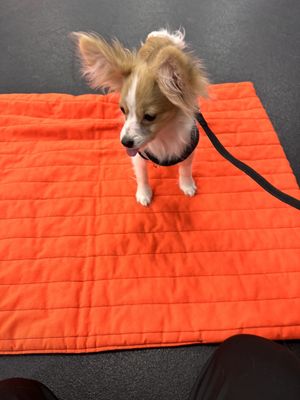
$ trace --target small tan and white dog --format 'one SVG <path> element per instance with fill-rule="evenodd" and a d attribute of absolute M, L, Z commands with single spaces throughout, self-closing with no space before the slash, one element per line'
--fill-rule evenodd
<path fill-rule="evenodd" d="M 112 91 L 120 92 L 120 108 L 125 117 L 125 122 L 120 135 L 121 142 L 131 157 L 137 181 L 136 200 L 144 206 L 150 205 L 152 197 L 152 190 L 148 181 L 147 158 L 160 165 L 173 165 L 179 163 L 179 187 L 187 196 L 193 196 L 196 192 L 196 186 L 192 174 L 192 166 L 193 152 L 198 142 L 198 135 L 195 140 L 195 120 L 194 115 L 198 105 L 198 96 L 205 96 L 208 81 L 201 62 L 186 50 L 185 35 L 183 31 L 169 32 L 166 28 L 149 34 L 147 38 L 138 51 L 131 51 L 125 48 L 117 39 L 110 44 L 101 37 L 95 34 L 80 32 L 74 33 L 78 46 L 84 76 L 88 79 L 91 87 L 96 88 L 105 87 Z"/>

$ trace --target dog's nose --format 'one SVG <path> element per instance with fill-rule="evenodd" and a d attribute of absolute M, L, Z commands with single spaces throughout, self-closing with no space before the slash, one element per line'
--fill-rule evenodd
<path fill-rule="evenodd" d="M 132 148 L 134 145 L 134 141 L 131 139 L 129 139 L 125 137 L 121 140 L 121 142 L 123 145 L 124 146 L 128 148 Z"/>

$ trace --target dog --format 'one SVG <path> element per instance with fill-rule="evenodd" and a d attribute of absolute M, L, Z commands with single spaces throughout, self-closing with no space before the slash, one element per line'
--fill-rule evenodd
<path fill-rule="evenodd" d="M 120 109 L 124 116 L 124 125 L 120 134 L 120 140 L 132 160 L 137 182 L 136 201 L 144 206 L 148 206 L 152 199 L 152 190 L 149 184 L 147 168 L 147 163 L 149 159 L 159 165 L 170 165 L 179 164 L 179 186 L 185 195 L 190 196 L 195 195 L 197 189 L 192 174 L 192 162 L 195 148 L 198 142 L 199 136 L 195 123 L 194 115 L 198 105 L 198 96 L 207 96 L 208 79 L 201 62 L 187 48 L 185 41 L 185 32 L 181 30 L 171 32 L 165 29 L 161 29 L 150 33 L 138 51 L 131 51 L 124 47 L 118 40 L 114 40 L 110 43 L 94 33 L 77 32 L 73 34 L 76 40 L 82 65 L 82 71 L 92 88 L 106 88 L 110 91 L 116 91 L 120 93 Z"/>

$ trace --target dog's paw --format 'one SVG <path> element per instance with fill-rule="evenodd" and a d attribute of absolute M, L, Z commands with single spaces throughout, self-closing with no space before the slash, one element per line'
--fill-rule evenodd
<path fill-rule="evenodd" d="M 184 194 L 191 197 L 195 195 L 197 190 L 197 189 L 196 185 L 192 177 L 180 177 L 179 182 L 179 186 L 181 190 L 182 190 Z"/>
<path fill-rule="evenodd" d="M 140 186 L 137 188 L 136 197 L 137 202 L 144 206 L 148 206 L 151 202 L 152 198 L 152 191 L 151 187 L 147 185 L 142 185 L 144 186 Z"/>

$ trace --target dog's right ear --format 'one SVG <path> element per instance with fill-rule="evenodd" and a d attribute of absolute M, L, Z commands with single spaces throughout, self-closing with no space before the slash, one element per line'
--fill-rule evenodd
<path fill-rule="evenodd" d="M 119 41 L 115 40 L 110 45 L 102 38 L 95 34 L 80 32 L 75 32 L 70 35 L 76 40 L 82 65 L 82 70 L 83 74 L 87 79 L 91 87 L 94 88 L 106 87 L 111 91 L 120 91 L 123 84 L 124 79 L 131 73 L 134 66 L 135 58 L 135 53 L 123 47 L 123 46 Z"/>

